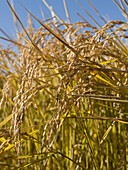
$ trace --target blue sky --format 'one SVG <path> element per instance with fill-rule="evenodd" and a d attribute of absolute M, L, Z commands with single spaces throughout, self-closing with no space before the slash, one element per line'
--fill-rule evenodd
<path fill-rule="evenodd" d="M 102 16 L 109 20 L 121 20 L 125 21 L 125 19 L 122 14 L 118 7 L 117 7 L 113 1 L 114 0 L 90 0 L 91 4 L 92 3 Z M 15 33 L 15 28 L 13 20 L 11 11 L 8 6 L 6 2 L 6 0 L 0 0 L 0 28 L 6 32 L 9 36 L 13 37 Z M 19 2 L 23 4 L 29 11 L 41 20 L 43 21 L 43 18 L 41 14 L 41 10 L 39 9 L 42 9 L 46 19 L 49 17 L 51 17 L 51 13 L 43 2 L 42 0 L 19 0 Z M 77 0 L 66 0 L 71 20 L 72 24 L 73 23 L 77 21 L 82 21 L 82 20 L 76 13 L 76 11 L 80 13 L 84 18 L 93 24 L 93 23 L 87 15 L 81 8 L 76 1 Z M 63 0 L 46 0 L 47 3 L 53 7 L 53 9 L 61 19 L 66 20 L 65 10 L 64 9 Z M 18 0 L 13 0 L 14 2 L 15 8 L 18 14 L 18 15 L 25 27 L 27 27 L 27 18 L 28 14 L 25 10 L 18 2 Z M 82 5 L 95 19 L 99 24 L 103 26 L 103 24 L 99 19 L 99 18 L 94 11 L 87 1 L 88 0 L 79 0 L 79 1 Z M 39 25 L 33 20 L 34 22 L 34 24 L 38 29 Z M 0 40 L 0 45 L 2 42 L 2 44 L 6 43 L 4 41 Z M 0 31 L 0 36 L 4 37 L 4 36 Z"/>

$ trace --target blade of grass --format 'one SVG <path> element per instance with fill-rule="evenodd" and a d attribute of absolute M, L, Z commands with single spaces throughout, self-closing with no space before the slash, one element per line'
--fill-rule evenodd
<path fill-rule="evenodd" d="M 71 24 L 71 23 L 68 10 L 66 0 L 63 0 L 64 5 L 66 14 L 68 21 L 69 24 Z"/>
<path fill-rule="evenodd" d="M 49 5 L 48 4 L 45 0 L 42 0 L 47 7 L 51 12 L 52 13 L 56 16 L 59 21 L 67 28 L 68 27 L 67 24 L 65 24 L 63 20 L 54 12 L 52 7 Z"/>
<path fill-rule="evenodd" d="M 37 51 L 38 51 L 45 61 L 47 59 L 43 57 L 45 56 L 42 56 L 42 54 L 42 53 L 35 43 L 33 41 L 26 30 L 19 18 L 14 10 L 8 1 L 8 0 L 5 1 L 8 3 L 8 4 L 12 12 L 22 27 L 30 41 L 31 41 L 31 43 Z"/>
<path fill-rule="evenodd" d="M 60 37 L 52 30 L 45 24 L 37 18 L 29 11 L 20 3 L 29 14 L 34 18 L 47 30 L 54 36 L 62 43 L 67 47 L 73 52 L 76 54 L 77 54 L 77 51 L 72 47 L 64 40 Z M 80 57 L 85 58 L 83 56 Z"/>
<path fill-rule="evenodd" d="M 13 44 L 21 46 L 25 48 L 29 48 L 28 47 L 17 42 L 10 39 L 7 39 L 3 37 L 0 37 L 0 39 L 2 39 L 9 42 L 13 43 Z"/>
<path fill-rule="evenodd" d="M 81 4 L 78 0 L 76 0 L 76 1 L 84 11 L 92 20 L 100 29 L 101 27 L 96 21 L 88 12 Z"/>
<path fill-rule="evenodd" d="M 128 124 L 128 120 L 127 119 L 123 119 L 110 117 L 104 117 L 98 116 L 94 114 L 95 115 L 91 117 L 87 116 L 81 117 L 83 116 L 70 116 L 60 118 L 62 119 L 86 119 L 99 120 L 108 120 L 117 122 L 125 124 Z"/>
<path fill-rule="evenodd" d="M 93 5 L 90 1 L 91 0 L 87 0 L 88 2 L 95 11 L 101 20 L 106 24 L 106 22 L 104 18 L 102 17 L 98 11 Z"/>
<path fill-rule="evenodd" d="M 127 19 L 128 19 L 128 14 L 127 13 L 120 5 L 116 0 L 113 0 L 123 13 L 125 14 Z"/>
<path fill-rule="evenodd" d="M 109 127 L 105 133 L 104 134 L 101 141 L 100 140 L 100 145 L 101 145 L 108 135 L 112 128 L 115 122 L 115 120 Z"/>
<path fill-rule="evenodd" d="M 17 22 L 14 14 L 13 13 L 13 18 L 15 26 L 16 32 L 19 33 L 19 30 Z M 11 4 L 13 9 L 15 10 L 13 11 L 17 11 L 15 9 L 13 0 L 11 0 Z M 21 41 L 21 38 L 20 40 L 18 35 L 18 41 Z"/>
<path fill-rule="evenodd" d="M 6 120 L 5 118 L 0 124 L 0 128 L 1 127 L 7 123 L 12 117 L 13 114 L 9 115 L 7 118 L 6 116 Z"/>

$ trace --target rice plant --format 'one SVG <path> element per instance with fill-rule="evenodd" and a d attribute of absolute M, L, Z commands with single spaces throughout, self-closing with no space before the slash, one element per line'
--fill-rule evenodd
<path fill-rule="evenodd" d="M 19 17 L 10 3 L 6 0 L 14 16 L 15 25 L 17 26 L 17 22 L 21 25 L 22 31 L 17 30 L 17 34 L 13 40 L 4 33 L 5 37 L 0 38 L 10 42 L 7 48 L 0 46 L 0 115 L 0 169 L 72 169 L 89 169 L 102 170 L 120 169 L 124 170 L 128 168 L 128 101 L 128 53 L 127 42 L 128 22 L 118 20 L 106 22 L 89 0 L 88 1 L 99 16 L 105 22 L 102 28 L 94 18 L 88 14 L 94 22 L 94 26 L 87 21 L 78 13 L 83 21 L 72 24 L 69 17 L 66 2 L 64 4 L 68 20 L 68 24 L 62 20 L 56 14 L 43 22 L 41 21 L 23 6 L 27 10 L 29 15 L 27 28 L 24 27 Z M 121 10 L 124 15 L 128 18 L 126 7 L 128 7 L 127 1 L 123 0 L 119 3 L 115 0 L 114 1 Z M 32 26 L 32 17 L 40 24 L 40 28 L 36 29 Z M 45 4 L 49 5 L 43 0 Z"/>

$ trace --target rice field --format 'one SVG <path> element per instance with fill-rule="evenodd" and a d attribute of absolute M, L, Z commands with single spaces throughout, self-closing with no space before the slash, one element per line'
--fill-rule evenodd
<path fill-rule="evenodd" d="M 0 169 L 28 169 L 41 170 L 46 169 L 61 170 L 65 169 L 72 170 L 120 170 L 126 170 L 128 167 L 128 40 L 128 25 L 127 21 L 128 15 L 127 10 L 124 6 L 128 7 L 127 0 L 120 0 L 120 4 L 114 1 L 126 18 L 126 22 L 117 20 L 107 22 L 99 15 L 100 19 L 104 22 L 104 26 L 100 27 L 97 21 L 94 20 L 94 26 L 80 16 L 83 21 L 74 23 L 66 23 L 57 17 L 48 19 L 43 22 L 40 20 L 24 7 L 29 12 L 28 25 L 26 29 L 10 3 L 6 0 L 15 18 L 15 26 L 18 22 L 22 27 L 22 31 L 18 32 L 13 40 L 8 37 L 0 37 L 9 42 L 8 48 L 0 47 L 0 128 Z M 38 29 L 35 29 L 32 24 L 32 17 L 41 25 Z M 99 14 L 92 4 L 92 8 Z M 65 11 L 67 11 L 66 4 Z"/>

